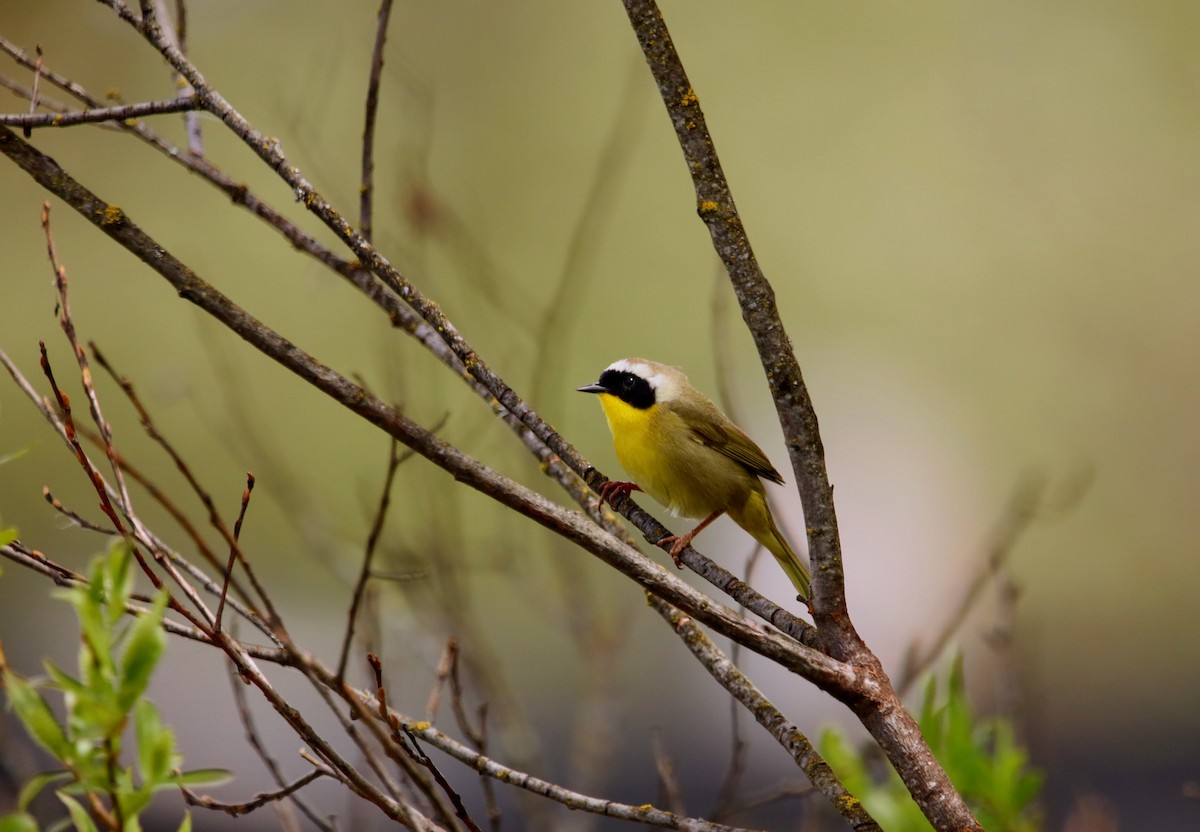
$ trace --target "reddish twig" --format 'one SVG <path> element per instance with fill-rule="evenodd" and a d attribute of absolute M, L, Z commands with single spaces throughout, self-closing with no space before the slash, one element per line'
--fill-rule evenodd
<path fill-rule="evenodd" d="M 379 715 L 382 721 L 391 728 L 393 741 L 400 747 L 416 762 L 429 771 L 439 786 L 450 800 L 455 810 L 455 816 L 465 824 L 471 832 L 481 832 L 469 815 L 460 797 L 434 763 L 421 748 L 414 733 L 397 718 L 389 712 L 386 699 L 386 690 L 383 683 L 381 660 L 373 654 L 368 654 L 368 661 L 375 677 Z"/>
<path fill-rule="evenodd" d="M 271 803 L 285 799 L 320 777 L 329 775 L 329 770 L 323 767 L 316 768 L 291 783 L 276 791 L 256 795 L 252 800 L 242 803 L 234 804 L 219 802 L 206 795 L 199 795 L 186 788 L 180 788 L 185 800 L 190 805 L 220 811 L 235 817 L 247 814 Z"/>
<path fill-rule="evenodd" d="M 435 682 L 427 703 L 425 712 L 427 721 L 434 722 L 440 706 L 442 693 L 450 676 L 451 670 L 457 666 L 457 657 L 459 650 L 459 639 L 451 634 L 447 641 L 435 671 Z"/>
<path fill-rule="evenodd" d="M 679 782 L 675 762 L 667 752 L 663 743 L 661 730 L 655 730 L 652 735 L 652 746 L 659 787 L 659 792 L 663 803 L 673 812 L 677 814 L 685 814 L 685 808 L 681 786 Z"/>
<path fill-rule="evenodd" d="M 200 483 L 191 468 L 172 444 L 158 428 L 130 380 L 117 372 L 94 341 L 88 344 L 96 361 L 118 385 L 137 413 L 141 425 L 149 437 L 164 450 L 206 509 L 210 523 L 221 535 L 240 563 L 256 593 L 259 602 L 265 609 L 269 625 L 274 628 L 282 628 L 282 622 L 264 586 L 260 583 L 254 570 L 242 551 L 235 531 L 229 528 L 210 494 Z M 194 530 L 190 536 L 194 539 L 209 562 L 220 569 L 220 562 Z M 233 586 L 245 599 L 249 596 L 234 581 Z M 192 528 L 189 520 L 180 519 L 186 530 Z M 223 571 L 228 582 L 232 570 L 225 566 Z M 178 519 L 182 518 L 182 512 L 176 510 L 171 513 Z M 152 493 L 162 494 L 161 490 L 155 488 Z M 151 488 L 150 484 L 143 477 L 142 482 Z M 118 457 L 123 469 L 125 464 Z M 161 501 L 166 499 L 163 494 Z"/>
<path fill-rule="evenodd" d="M 231 575 L 235 564 L 239 558 L 240 548 L 232 544 L 224 574 L 224 578 L 215 620 L 214 629 L 220 632 L 223 612 L 225 606 Z M 239 513 L 234 525 L 233 536 L 235 544 L 239 542 L 241 529 L 255 483 L 254 473 L 247 472 L 246 486 L 242 495 Z"/>

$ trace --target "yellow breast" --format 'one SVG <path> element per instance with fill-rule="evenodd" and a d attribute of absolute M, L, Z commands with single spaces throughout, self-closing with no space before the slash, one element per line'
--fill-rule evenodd
<path fill-rule="evenodd" d="M 612 395 L 599 394 L 600 400 L 612 434 L 617 457 L 629 476 L 649 495 L 675 513 L 690 517 L 703 518 L 720 508 L 726 510 L 743 501 L 751 489 L 762 486 L 740 466 L 698 442 L 676 414 L 659 403 L 641 410 Z"/>

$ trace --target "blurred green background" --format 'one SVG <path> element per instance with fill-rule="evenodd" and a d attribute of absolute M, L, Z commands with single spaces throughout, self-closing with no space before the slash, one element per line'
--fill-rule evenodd
<path fill-rule="evenodd" d="M 1000 614 L 990 593 L 959 631 L 969 686 L 981 711 L 1011 708 L 1047 780 L 1048 828 L 1063 828 L 1080 795 L 1099 794 L 1123 829 L 1194 828 L 1200 804 L 1183 796 L 1185 781 L 1200 779 L 1200 640 L 1195 637 L 1200 528 L 1200 281 L 1200 49 L 1200 6 L 1184 0 L 989 4 L 717 3 L 663 4 L 763 268 L 771 280 L 820 416 L 844 539 L 850 607 L 865 638 L 896 671 L 909 645 L 928 644 L 981 566 L 1013 490 L 1031 471 L 1046 478 L 1052 500 L 1084 483 L 1081 499 L 1028 528 L 1009 561 L 1019 589 L 1011 656 L 986 645 Z M 619 3 L 397 3 L 389 36 L 377 146 L 376 244 L 452 318 L 485 359 L 606 473 L 618 472 L 597 402 L 572 392 L 617 357 L 641 355 L 684 367 L 702 390 L 717 392 L 716 352 L 726 359 L 738 417 L 785 472 L 786 456 L 755 354 L 719 273 L 674 137 Z M 507 704 L 512 755 L 545 766 L 535 773 L 627 803 L 656 801 L 650 731 L 660 728 L 695 813 L 708 808 L 729 758 L 725 702 L 631 586 L 418 459 L 402 467 L 385 545 L 389 568 L 425 576 L 383 589 L 380 614 L 399 707 L 420 713 L 447 633 L 460 635 L 478 687 Z M 154 415 L 231 517 L 249 469 L 260 478 L 243 538 L 299 639 L 332 663 L 386 461 L 387 439 L 256 354 L 60 203 L 52 216 L 78 327 L 135 383 Z M 465 388 L 351 290 L 210 187 L 126 134 L 79 126 L 36 133 L 32 141 L 242 306 L 340 372 L 355 373 L 426 426 L 448 415 L 441 436 L 559 500 L 513 437 Z M 350 219 L 357 215 L 363 101 L 376 8 L 372 2 L 192 2 L 189 53 L 210 81 Z M 115 89 L 126 102 L 168 97 L 174 90 L 161 59 L 103 6 L 82 0 L 11 0 L 0 7 L 0 33 L 98 94 Z M 43 503 L 42 485 L 89 517 L 95 503 L 72 459 L 12 383 L 0 383 L 0 455 L 29 451 L 0 468 L 0 520 L 18 525 L 25 542 L 78 568 L 104 541 L 68 526 Z M 0 163 L 0 345 L 34 378 L 38 338 L 47 341 L 61 378 L 71 378 L 38 218 L 43 192 L 6 160 Z M 223 765 L 242 736 L 217 656 L 174 641 L 152 693 L 177 729 L 190 767 Z M 44 654 L 70 661 L 74 624 L 43 581 L 8 563 L 0 580 L 0 635 L 13 665 L 34 674 Z M 325 241 L 333 240 L 214 118 L 203 119 L 206 156 Z M 100 388 L 121 449 L 201 518 L 203 514 L 108 381 Z M 746 668 L 804 731 L 849 718 L 837 704 L 750 659 Z M 749 760 L 754 792 L 798 777 L 775 745 L 755 738 Z M 724 520 L 700 547 L 740 573 L 750 544 Z M 798 498 L 774 488 L 786 529 L 803 538 Z M 290 738 L 262 714 L 286 767 L 303 772 Z M 260 774 L 248 754 L 227 799 L 249 796 Z M 764 562 L 754 582 L 775 598 L 789 597 L 785 579 Z M 182 548 L 186 542 L 143 495 L 143 513 Z M 587 753 L 588 724 L 606 725 L 608 748 Z M 165 116 L 149 124 L 182 144 L 181 117 Z M 757 821 L 791 829 L 788 803 Z M 28 84 L 30 74 L 3 58 L 0 73 Z M 378 818 L 346 809 L 364 828 Z M 5 93 L 5 112 L 28 106 Z"/>

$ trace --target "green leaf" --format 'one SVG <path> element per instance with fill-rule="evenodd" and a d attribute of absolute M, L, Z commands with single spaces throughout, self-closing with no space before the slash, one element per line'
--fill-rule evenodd
<path fill-rule="evenodd" d="M 118 800 L 122 810 L 122 815 L 126 820 L 125 829 L 129 829 L 129 821 L 135 818 L 149 806 L 153 796 L 153 790 L 149 788 L 142 788 L 118 793 Z"/>
<path fill-rule="evenodd" d="M 192 826 L 190 812 L 185 812 L 184 818 L 178 828 L 177 832 L 191 832 Z"/>
<path fill-rule="evenodd" d="M 154 788 L 167 780 L 171 773 L 181 762 L 181 758 L 176 752 L 174 733 L 171 729 L 163 726 L 156 708 L 148 701 L 143 699 L 138 702 L 135 711 L 135 729 L 137 738 L 139 769 L 143 785 L 147 787 Z"/>
<path fill-rule="evenodd" d="M 66 806 L 77 832 L 98 832 L 97 828 L 87 812 L 80 803 L 67 795 L 59 792 L 58 797 Z"/>
<path fill-rule="evenodd" d="M 10 671 L 4 670 L 3 679 L 9 701 L 17 717 L 31 736 L 50 753 L 60 760 L 69 760 L 71 751 L 70 743 L 49 707 L 36 690 L 33 685 Z"/>
<path fill-rule="evenodd" d="M 122 538 L 115 538 L 110 545 L 108 555 L 105 559 L 105 607 L 108 624 L 110 628 L 125 617 L 126 605 L 133 587 L 133 578 L 131 568 L 133 558 L 131 549 L 127 541 Z"/>
<path fill-rule="evenodd" d="M 218 785 L 230 781 L 233 775 L 229 770 L 216 768 L 198 769 L 172 776 L 165 781 L 166 784 L 174 786 L 207 786 Z"/>
<path fill-rule="evenodd" d="M 8 545 L 18 539 L 19 535 L 16 527 L 0 527 L 0 546 Z"/>
<path fill-rule="evenodd" d="M 118 705 L 124 711 L 128 712 L 145 691 L 153 671 L 166 647 L 166 636 L 160 626 L 168 599 L 168 593 L 164 590 L 158 594 L 150 611 L 140 615 L 131 630 L 122 658 Z"/>
<path fill-rule="evenodd" d="M 72 775 L 66 771 L 54 771 L 39 774 L 34 776 L 23 786 L 18 795 L 17 806 L 23 813 L 46 785 L 55 782 L 69 780 Z"/>
<path fill-rule="evenodd" d="M 36 820 L 30 815 L 23 812 L 6 815 L 0 818 L 0 832 L 39 832 Z"/>

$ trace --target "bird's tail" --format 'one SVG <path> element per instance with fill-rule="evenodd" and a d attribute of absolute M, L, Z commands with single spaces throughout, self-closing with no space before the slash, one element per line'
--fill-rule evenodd
<path fill-rule="evenodd" d="M 800 560 L 776 525 L 766 500 L 765 492 L 757 491 L 752 494 L 740 512 L 730 512 L 730 516 L 773 554 L 775 558 L 798 592 L 800 601 L 807 602 L 811 597 L 811 577 L 808 569 Z"/>

